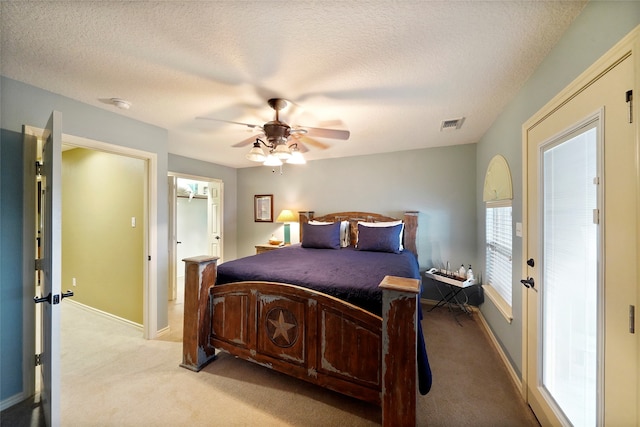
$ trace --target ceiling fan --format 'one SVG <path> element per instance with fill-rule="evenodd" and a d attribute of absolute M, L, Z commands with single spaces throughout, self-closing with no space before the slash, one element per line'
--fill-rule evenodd
<path fill-rule="evenodd" d="M 261 144 L 269 149 L 269 153 L 281 160 L 290 159 L 292 153 L 308 152 L 307 145 L 322 149 L 327 149 L 328 145 L 313 138 L 314 137 L 344 140 L 348 140 L 351 133 L 347 130 L 332 129 L 304 126 L 291 126 L 280 119 L 280 111 L 287 107 L 289 102 L 282 98 L 272 98 L 268 100 L 268 104 L 275 112 L 275 119 L 262 125 L 245 123 L 205 117 L 197 117 L 197 119 L 211 120 L 240 125 L 260 131 L 257 136 L 253 136 L 233 145 L 235 147 L 241 147 L 253 143 L 253 148 L 246 158 L 261 162 L 269 159 L 267 154 L 260 156 Z M 267 142 L 260 139 L 263 135 Z"/>

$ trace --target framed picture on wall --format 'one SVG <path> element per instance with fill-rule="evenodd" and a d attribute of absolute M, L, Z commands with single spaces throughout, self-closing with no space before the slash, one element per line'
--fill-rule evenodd
<path fill-rule="evenodd" d="M 273 195 L 254 195 L 254 222 L 273 222 Z"/>

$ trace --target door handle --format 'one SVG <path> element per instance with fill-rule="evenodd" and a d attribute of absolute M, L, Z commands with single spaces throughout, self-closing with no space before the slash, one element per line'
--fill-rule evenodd
<path fill-rule="evenodd" d="M 47 302 L 50 304 L 57 304 L 64 298 L 70 297 L 74 296 L 74 295 L 73 291 L 69 290 L 68 290 L 60 295 L 53 295 L 50 293 L 45 297 L 41 297 L 35 296 L 34 299 L 34 303 L 36 304 L 40 303 Z"/>
<path fill-rule="evenodd" d="M 523 279 L 519 281 L 525 286 L 525 287 L 535 289 L 535 283 L 533 278 L 531 277 L 526 278 L 528 279 Z"/>
<path fill-rule="evenodd" d="M 217 240 L 220 240 L 220 236 L 215 236 L 216 241 Z"/>
<path fill-rule="evenodd" d="M 50 304 L 51 304 L 51 300 L 52 296 L 50 292 L 46 297 L 41 297 L 35 296 L 34 299 L 34 303 L 36 304 L 40 303 L 47 302 Z"/>

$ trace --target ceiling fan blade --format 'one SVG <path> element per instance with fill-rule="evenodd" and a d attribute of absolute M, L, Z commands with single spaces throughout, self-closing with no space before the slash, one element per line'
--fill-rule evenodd
<path fill-rule="evenodd" d="M 310 127 L 302 126 L 303 128 L 307 130 L 307 135 L 309 136 L 325 138 L 345 140 L 348 140 L 350 136 L 350 132 L 346 130 L 341 130 L 321 128 Z"/>
<path fill-rule="evenodd" d="M 335 119 L 331 120 L 325 120 L 318 122 L 319 126 L 323 128 L 336 126 L 341 127 L 346 127 L 343 121 L 338 119 Z"/>
<path fill-rule="evenodd" d="M 329 148 L 329 145 L 318 141 L 308 136 L 302 135 L 298 135 L 298 140 L 303 143 L 320 149 L 325 149 Z"/>
<path fill-rule="evenodd" d="M 305 153 L 309 151 L 309 149 L 306 145 L 299 141 L 298 141 L 297 145 L 299 150 L 301 153 Z"/>
<path fill-rule="evenodd" d="M 304 153 L 309 151 L 308 147 L 302 142 L 300 134 L 292 134 L 289 139 L 289 147 L 290 147 L 294 144 L 296 145 L 300 152 Z"/>
<path fill-rule="evenodd" d="M 196 117 L 196 119 L 207 120 L 222 122 L 227 123 L 240 125 L 248 127 L 252 129 L 256 128 L 260 128 L 261 130 L 262 126 L 261 125 L 251 124 L 233 121 L 219 119 L 208 117 Z"/>
<path fill-rule="evenodd" d="M 232 145 L 232 147 L 242 147 L 246 146 L 255 142 L 257 138 L 261 138 L 265 135 L 258 134 L 250 137 L 244 140 Z"/>

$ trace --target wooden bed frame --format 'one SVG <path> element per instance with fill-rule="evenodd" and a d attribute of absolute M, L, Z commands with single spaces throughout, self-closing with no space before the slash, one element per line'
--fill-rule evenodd
<path fill-rule="evenodd" d="M 215 286 L 218 258 L 202 256 L 185 259 L 185 294 L 183 356 L 182 367 L 197 371 L 216 358 L 215 349 L 223 350 L 235 356 L 332 390 L 382 406 L 383 426 L 407 426 L 416 424 L 418 303 L 420 280 L 388 276 L 379 284 L 383 294 L 382 318 L 331 296 L 295 285 L 265 282 L 242 282 Z M 360 212 L 341 212 L 314 218 L 314 212 L 300 212 L 301 241 L 303 224 L 310 221 L 350 221 L 351 242 L 355 242 L 358 221 L 376 222 L 396 220 L 379 214 Z M 404 248 L 416 254 L 417 211 L 404 214 Z"/>

